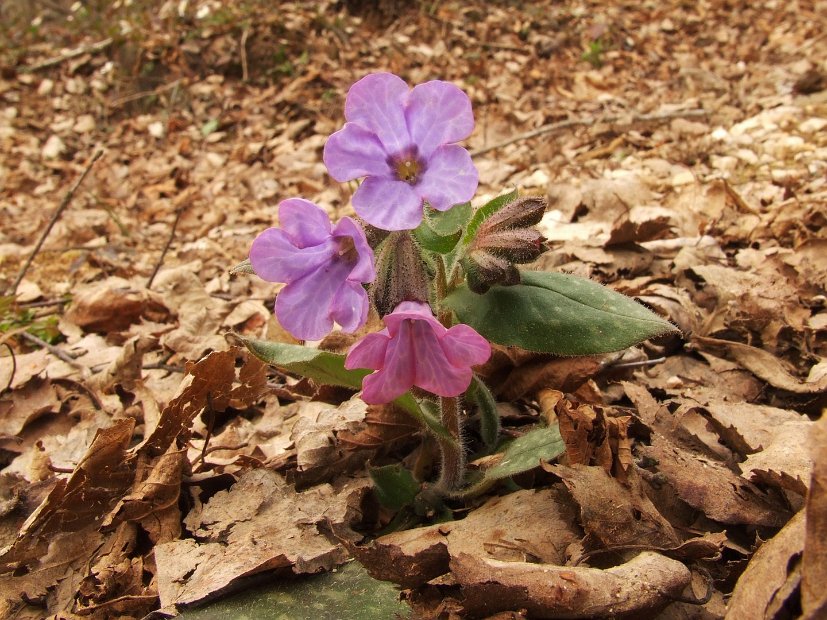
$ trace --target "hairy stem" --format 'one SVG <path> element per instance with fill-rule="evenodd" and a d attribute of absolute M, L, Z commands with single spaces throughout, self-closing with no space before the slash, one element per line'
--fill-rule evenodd
<path fill-rule="evenodd" d="M 441 468 L 440 477 L 436 485 L 436 490 L 441 494 L 450 495 L 459 489 L 463 481 L 465 472 L 465 457 L 463 448 L 459 401 L 458 397 L 441 397 L 440 403 L 442 423 L 454 439 L 453 443 L 439 439 L 439 444 L 441 456 Z"/>

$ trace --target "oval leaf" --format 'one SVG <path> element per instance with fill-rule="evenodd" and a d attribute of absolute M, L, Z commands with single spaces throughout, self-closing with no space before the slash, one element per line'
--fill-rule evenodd
<path fill-rule="evenodd" d="M 390 464 L 385 466 L 375 467 L 368 466 L 368 472 L 372 480 L 377 497 L 380 503 L 387 508 L 397 511 L 407 505 L 411 505 L 421 489 L 421 485 L 416 481 L 412 473 L 400 464 Z"/>
<path fill-rule="evenodd" d="M 565 451 L 565 445 L 560 433 L 559 428 L 556 424 L 552 426 L 537 428 L 516 439 L 509 444 L 501 454 L 502 458 L 494 465 L 483 472 L 483 481 L 496 481 L 528 471 L 539 466 L 541 461 L 549 461 L 558 457 Z"/>
<path fill-rule="evenodd" d="M 489 340 L 497 344 L 517 346 L 528 350 L 563 355 L 592 355 L 621 350 L 655 336 L 679 332 L 674 326 L 632 299 L 587 279 L 560 273 L 523 271 L 521 275 L 521 284 L 513 286 L 495 286 L 483 295 L 474 294 L 464 285 L 452 292 L 444 301 L 456 314 L 459 321 L 469 325 Z"/>
<path fill-rule="evenodd" d="M 321 384 L 341 386 L 361 390 L 362 379 L 373 371 L 366 369 L 347 370 L 344 365 L 346 356 L 303 346 L 241 337 L 236 334 L 237 338 L 255 355 L 264 362 L 285 370 L 311 379 Z M 416 419 L 438 437 L 451 442 L 455 441 L 436 416 L 422 408 L 414 397 L 409 392 L 392 401 Z"/>

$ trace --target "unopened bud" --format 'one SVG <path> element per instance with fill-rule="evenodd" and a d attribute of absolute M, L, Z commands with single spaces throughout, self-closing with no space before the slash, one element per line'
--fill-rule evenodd
<path fill-rule="evenodd" d="M 462 261 L 467 277 L 469 288 L 476 293 L 485 293 L 493 284 L 512 285 L 520 282 L 519 272 L 514 265 L 533 261 L 549 248 L 544 244 L 545 239 L 534 227 L 541 219 L 546 207 L 546 201 L 540 197 L 526 197 L 516 199 L 485 220 L 480 226 L 475 237 Z"/>
<path fill-rule="evenodd" d="M 408 230 L 389 233 L 376 250 L 376 278 L 371 287 L 371 298 L 380 316 L 390 314 L 402 301 L 428 302 L 429 290 L 427 274 L 420 250 Z"/>

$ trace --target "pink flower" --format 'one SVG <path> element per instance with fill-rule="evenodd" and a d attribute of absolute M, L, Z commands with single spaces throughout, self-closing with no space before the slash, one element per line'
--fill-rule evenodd
<path fill-rule="evenodd" d="M 455 143 L 468 137 L 474 128 L 474 118 L 469 97 L 454 84 L 442 81 L 429 81 L 410 89 L 403 79 L 389 73 L 373 73 L 353 84 L 346 97 L 344 127 L 330 136 L 324 148 L 323 160 L 331 176 L 339 182 L 365 177 L 352 199 L 355 212 L 371 225 L 386 230 L 416 229 L 422 219 L 424 202 L 440 212 L 472 199 L 478 184 L 478 173 L 467 150 Z"/>
<path fill-rule="evenodd" d="M 362 284 L 370 282 L 375 278 L 374 256 L 362 230 L 356 222 L 348 217 L 342 218 L 334 228 L 325 212 L 312 202 L 297 197 L 279 203 L 279 219 L 282 229 L 272 228 L 263 231 L 253 242 L 250 252 L 250 261 L 256 274 L 266 280 L 288 284 L 278 294 L 275 305 L 275 313 L 282 326 L 296 338 L 306 340 L 320 339 L 330 332 L 335 321 L 347 332 L 353 332 L 366 322 L 369 306 L 368 296 Z"/>
<path fill-rule="evenodd" d="M 387 403 L 402 395 L 415 385 L 440 396 L 456 396 L 467 390 L 472 378 L 472 366 L 484 363 L 491 356 L 490 344 L 469 326 L 462 324 L 446 329 L 434 316 L 427 303 L 406 301 L 399 304 L 392 313 L 384 317 L 386 328 L 380 332 L 369 334 L 351 348 L 344 363 L 347 369 L 366 368 L 377 370 L 363 379 L 362 400 L 372 404 Z"/>

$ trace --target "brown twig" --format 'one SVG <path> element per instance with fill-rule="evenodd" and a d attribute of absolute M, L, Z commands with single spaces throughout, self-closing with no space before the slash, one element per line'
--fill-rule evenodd
<path fill-rule="evenodd" d="M 148 91 L 142 91 L 125 96 L 108 103 L 108 108 L 115 108 L 131 102 L 139 100 L 143 98 L 159 95 L 164 92 L 177 88 L 181 83 L 183 79 L 177 79 L 177 80 Z"/>
<path fill-rule="evenodd" d="M 471 151 L 471 157 L 478 157 L 487 153 L 518 142 L 572 127 L 615 122 L 626 119 L 630 122 L 649 122 L 667 120 L 676 118 L 699 117 L 708 115 L 707 110 L 695 109 L 671 112 L 650 114 L 635 114 L 631 116 L 620 114 L 596 118 L 595 117 L 576 119 L 569 119 L 544 125 L 530 131 L 522 133 L 492 145 Z"/>
<path fill-rule="evenodd" d="M 110 37 L 90 45 L 79 47 L 60 55 L 21 69 L 21 72 L 31 73 L 55 66 L 73 58 L 89 53 L 98 53 L 108 48 L 115 41 Z"/>
<path fill-rule="evenodd" d="M 249 79 L 248 64 L 246 45 L 249 34 L 249 26 L 245 26 L 240 39 L 240 54 L 242 69 L 242 80 L 246 83 Z"/>
<path fill-rule="evenodd" d="M 177 208 L 174 220 L 169 237 L 166 243 L 151 275 L 147 283 L 146 288 L 151 289 L 152 284 L 164 261 L 166 253 L 167 253 L 173 241 L 177 227 L 183 212 L 183 208 Z"/>
<path fill-rule="evenodd" d="M 89 368 L 79 363 L 66 352 L 59 348 L 28 332 L 24 331 L 18 335 L 22 338 L 29 341 L 30 343 L 45 349 L 54 356 L 63 361 L 72 367 L 80 371 L 84 377 L 90 376 L 91 372 Z"/>
<path fill-rule="evenodd" d="M 91 160 L 74 184 L 65 196 L 53 214 L 31 254 L 28 258 L 18 274 L 17 277 L 10 290 L 10 295 L 15 295 L 18 287 L 25 275 L 35 257 L 42 247 L 49 233 L 58 220 L 65 209 L 95 163 L 103 154 L 103 150 L 98 150 L 93 156 Z"/>

